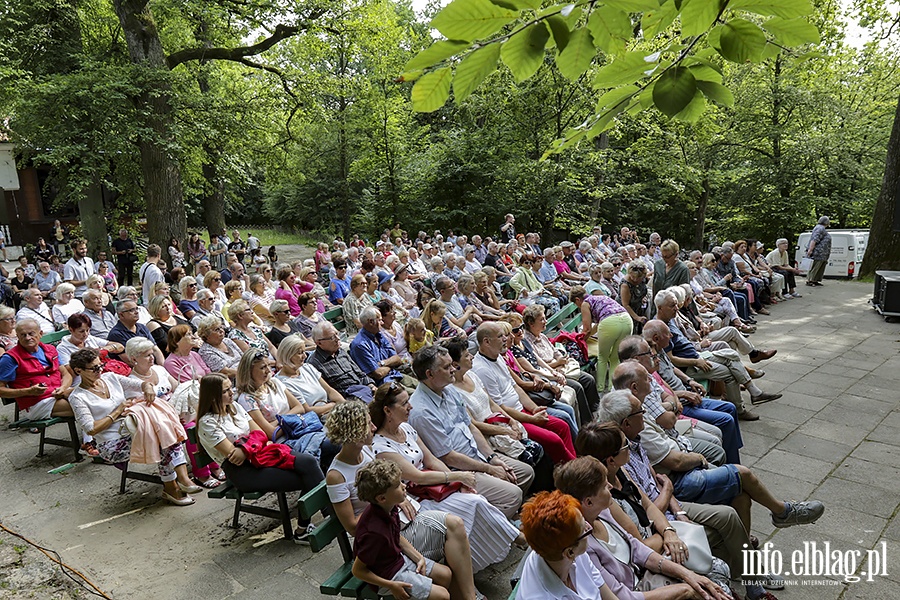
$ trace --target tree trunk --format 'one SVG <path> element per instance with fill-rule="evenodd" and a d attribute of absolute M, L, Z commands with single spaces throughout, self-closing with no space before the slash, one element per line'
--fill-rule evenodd
<path fill-rule="evenodd" d="M 149 241 L 160 245 L 166 258 L 170 260 L 167 253 L 168 241 L 172 237 L 182 240 L 186 238 L 186 214 L 184 208 L 181 175 L 177 161 L 169 152 L 165 145 L 175 146 L 175 141 L 172 133 L 173 117 L 170 99 L 171 89 L 165 81 L 169 71 L 158 32 L 147 0 L 114 0 L 115 11 L 122 27 L 132 62 L 149 70 L 159 71 L 153 93 L 146 92 L 136 99 L 138 106 L 146 115 L 146 124 L 153 132 L 138 141 L 141 157 L 144 196 L 146 201 Z"/>
<path fill-rule="evenodd" d="M 225 205 L 224 182 L 219 173 L 218 167 L 220 153 L 214 142 L 207 137 L 202 146 L 205 159 L 201 168 L 205 184 L 203 192 L 202 201 L 204 220 L 208 232 L 219 234 L 225 229 Z M 202 94 L 206 95 L 210 94 L 210 89 L 207 70 L 201 68 L 198 78 L 198 86 Z M 202 20 L 197 33 L 198 39 L 202 41 L 204 47 L 211 48 L 212 44 L 208 37 L 208 28 L 206 22 Z M 201 67 L 209 62 L 205 60 L 200 60 Z"/>
<path fill-rule="evenodd" d="M 895 212 L 900 206 L 900 99 L 898 99 L 898 105 L 887 150 L 885 169 L 882 186 L 876 205 L 871 223 L 870 237 L 859 276 L 873 276 L 876 270 L 900 270 L 900 230 L 894 226 L 899 219 L 895 219 Z"/>
<path fill-rule="evenodd" d="M 89 256 L 96 256 L 98 251 L 109 251 L 107 225 L 104 214 L 103 191 L 98 183 L 88 188 L 78 202 L 78 207 L 83 235 L 87 239 Z"/>
<path fill-rule="evenodd" d="M 698 202 L 695 218 L 695 225 L 694 248 L 704 249 L 705 218 L 710 196 L 710 187 L 708 170 L 702 182 L 702 192 Z"/>

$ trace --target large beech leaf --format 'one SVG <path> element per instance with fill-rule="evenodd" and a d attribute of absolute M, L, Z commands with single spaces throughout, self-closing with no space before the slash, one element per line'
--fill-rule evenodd
<path fill-rule="evenodd" d="M 803 17 L 799 17 L 791 19 L 786 19 L 779 17 L 773 17 L 763 23 L 763 28 L 769 32 L 775 37 L 777 41 L 786 46 L 797 46 L 808 43 L 818 43 L 821 39 L 817 28 Z"/>
<path fill-rule="evenodd" d="M 431 66 L 456 54 L 469 46 L 468 42 L 448 40 L 450 41 L 437 41 L 410 60 L 405 66 L 404 71 L 413 71 L 423 69 Z"/>
<path fill-rule="evenodd" d="M 495 70 L 500 54 L 500 46 L 496 44 L 489 44 L 471 53 L 457 66 L 453 80 L 453 90 L 456 103 L 461 104 L 481 82 L 491 73 Z"/>
<path fill-rule="evenodd" d="M 692 101 L 697 91 L 697 84 L 695 78 L 687 68 L 681 67 L 675 67 L 666 71 L 656 82 L 653 89 L 653 100 L 658 109 L 669 117 L 673 117 L 686 108 Z"/>
<path fill-rule="evenodd" d="M 644 76 L 646 71 L 650 71 L 656 67 L 656 62 L 647 62 L 644 52 L 629 52 L 617 58 L 597 71 L 593 84 L 593 88 L 610 88 L 625 84 L 633 83 Z"/>
<path fill-rule="evenodd" d="M 624 51 L 626 40 L 630 40 L 632 36 L 632 23 L 628 14 L 620 9 L 608 6 L 601 6 L 592 12 L 588 21 L 588 26 L 592 34 L 595 45 L 608 54 L 618 54 Z"/>
<path fill-rule="evenodd" d="M 698 35 L 708 30 L 715 20 L 720 10 L 720 5 L 719 0 L 684 0 L 682 4 L 681 11 L 682 36 L 693 36 Z"/>
<path fill-rule="evenodd" d="M 485 38 L 496 32 L 504 25 L 512 21 L 518 17 L 518 12 L 503 8 L 487 0 L 455 0 L 440 11 L 431 22 L 431 26 L 435 28 L 448 39 L 455 40 L 472 41 Z"/>
<path fill-rule="evenodd" d="M 503 43 L 501 50 L 501 58 L 510 70 L 517 82 L 525 81 L 533 75 L 543 62 L 546 47 L 550 34 L 546 27 L 541 23 L 535 23 L 510 38 L 507 42 Z"/>
<path fill-rule="evenodd" d="M 590 31 L 586 28 L 582 27 L 573 32 L 564 50 L 557 55 L 556 64 L 561 74 L 570 80 L 574 81 L 586 71 L 596 53 Z"/>
<path fill-rule="evenodd" d="M 724 58 L 735 63 L 756 62 L 760 60 L 767 41 L 764 33 L 756 24 L 740 18 L 736 18 L 715 29 L 721 30 L 717 48 Z"/>
<path fill-rule="evenodd" d="M 427 74 L 418 79 L 412 88 L 411 95 L 414 110 L 418 112 L 432 112 L 442 107 L 449 97 L 452 77 L 452 71 L 450 67 L 446 67 Z"/>
<path fill-rule="evenodd" d="M 813 7 L 809 0 L 733 0 L 729 3 L 728 8 L 734 10 L 742 10 L 768 16 L 772 15 L 787 19 L 803 16 L 807 16 L 813 14 Z"/>

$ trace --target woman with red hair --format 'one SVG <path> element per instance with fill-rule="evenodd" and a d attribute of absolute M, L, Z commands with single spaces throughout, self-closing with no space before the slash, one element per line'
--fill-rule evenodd
<path fill-rule="evenodd" d="M 583 517 L 579 500 L 558 491 L 541 492 L 523 506 L 521 513 L 522 530 L 534 553 L 527 557 L 516 595 L 517 600 L 543 600 L 550 597 L 559 600 L 616 600 L 615 596 L 605 584 L 601 574 L 586 555 L 587 537 L 593 530 Z"/>

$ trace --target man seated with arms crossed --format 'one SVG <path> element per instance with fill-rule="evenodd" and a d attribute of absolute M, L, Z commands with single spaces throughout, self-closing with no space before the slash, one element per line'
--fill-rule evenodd
<path fill-rule="evenodd" d="M 154 343 L 153 354 L 157 365 L 164 365 L 165 358 L 147 327 L 139 322 L 139 308 L 136 302 L 129 300 L 119 302 L 116 308 L 119 321 L 108 333 L 107 338 L 108 342 L 116 342 L 125 347 L 130 339 L 137 337 L 143 337 Z M 130 359 L 124 352 L 118 355 L 110 354 L 111 357 L 130 363 Z"/>
<path fill-rule="evenodd" d="M 20 409 L 29 420 L 42 420 L 54 417 L 73 417 L 74 413 L 70 405 L 61 392 L 69 388 L 72 379 L 60 371 L 56 347 L 40 342 L 42 334 L 40 326 L 34 319 L 25 319 L 16 324 L 18 343 L 0 357 L 0 397 L 14 399 Z"/>
<path fill-rule="evenodd" d="M 673 365 L 668 355 L 663 349 L 668 346 L 672 334 L 663 321 L 655 320 L 648 323 L 642 333 L 650 348 L 656 355 L 657 373 L 653 376 L 676 397 L 678 404 L 674 408 L 680 408 L 681 414 L 710 424 L 719 428 L 723 435 L 723 443 L 727 456 L 727 462 L 738 464 L 740 460 L 732 460 L 743 445 L 736 406 L 732 403 L 704 397 L 705 388 Z"/>
<path fill-rule="evenodd" d="M 824 512 L 824 505 L 818 501 L 783 501 L 776 498 L 750 469 L 742 465 L 727 464 L 711 468 L 705 456 L 694 452 L 686 453 L 680 450 L 675 442 L 651 426 L 644 427 L 645 422 L 635 418 L 644 414 L 642 402 L 650 390 L 648 372 L 635 361 L 629 361 L 616 368 L 613 381 L 617 389 L 630 391 L 630 399 L 626 402 L 619 397 L 619 402 L 602 400 L 597 419 L 618 423 L 628 439 L 641 445 L 650 463 L 659 472 L 668 473 L 672 479 L 673 495 L 680 500 L 713 504 L 728 504 L 734 507 L 747 531 L 751 531 L 751 505 L 753 500 L 770 510 L 772 525 L 780 528 L 815 522 Z"/>
<path fill-rule="evenodd" d="M 620 361 L 635 360 L 651 374 L 652 396 L 659 408 L 653 415 L 647 414 L 671 436 L 675 420 L 689 408 L 694 408 L 691 403 L 699 404 L 704 401 L 708 401 L 706 406 L 716 408 L 698 409 L 700 416 L 694 418 L 697 422 L 691 427 L 692 431 L 688 436 L 715 443 L 724 450 L 724 462 L 740 464 L 739 449 L 743 446 L 735 408 L 731 403 L 705 399 L 695 392 L 683 391 L 679 397 L 659 374 L 660 356 L 667 358 L 663 352 L 658 352 L 655 347 L 640 336 L 629 336 L 621 342 L 618 349 Z M 713 418 L 722 426 L 706 421 L 703 417 Z M 721 462 L 711 459 L 715 463 Z"/>
<path fill-rule="evenodd" d="M 674 412 L 662 406 L 661 389 L 651 376 L 651 370 L 646 368 L 639 360 L 649 357 L 645 355 L 636 359 L 632 358 L 621 364 L 630 363 L 615 370 L 613 383 L 614 389 L 627 389 L 640 398 L 644 409 L 643 415 L 646 427 L 674 441 L 681 452 L 702 454 L 710 464 L 717 465 L 725 464 L 726 454 L 720 443 L 715 440 L 694 439 L 680 433 L 675 427 L 677 417 Z M 632 375 L 635 366 L 641 366 L 648 375 L 645 380 L 638 380 L 636 375 Z M 619 380 L 620 386 L 616 386 L 615 373 L 627 376 L 626 382 Z M 650 364 L 655 369 L 652 358 Z M 716 431 L 720 437 L 721 432 Z"/>
<path fill-rule="evenodd" d="M 673 364 L 683 370 L 688 376 L 713 381 L 724 381 L 726 389 L 726 399 L 734 404 L 740 420 L 758 420 L 758 416 L 745 409 L 741 396 L 740 386 L 744 385 L 751 395 L 751 403 L 758 404 L 781 398 L 781 394 L 765 393 L 756 386 L 740 360 L 730 360 L 722 354 L 712 354 L 708 360 L 704 359 L 683 333 L 674 318 L 677 308 L 677 300 L 675 294 L 668 290 L 661 290 L 653 299 L 657 309 L 657 318 L 666 324 L 672 335 L 669 345 L 664 348 Z"/>
<path fill-rule="evenodd" d="M 397 354 L 392 343 L 382 331 L 382 317 L 379 309 L 373 306 L 368 306 L 361 311 L 359 319 L 362 325 L 360 332 L 351 343 L 349 353 L 354 362 L 379 386 L 384 383 L 395 381 L 400 383 L 412 392 L 418 384 L 416 380 L 404 375 L 397 370 L 404 362 L 403 357 Z"/>
<path fill-rule="evenodd" d="M 519 511 L 525 493 L 535 478 L 534 470 L 528 464 L 494 452 L 479 430 L 473 425 L 464 400 L 453 385 L 452 359 L 445 348 L 436 345 L 424 348 L 414 355 L 412 368 L 420 382 L 409 400 L 412 406 L 409 422 L 432 453 L 452 469 L 475 472 L 476 490 L 509 519 Z"/>
<path fill-rule="evenodd" d="M 312 336 L 317 348 L 309 357 L 308 364 L 319 370 L 325 382 L 339 393 L 346 399 L 358 399 L 367 403 L 371 402 L 374 396 L 375 386 L 373 380 L 356 364 L 347 351 L 341 348 L 338 333 L 335 327 L 327 321 L 323 320 L 313 327 Z"/>

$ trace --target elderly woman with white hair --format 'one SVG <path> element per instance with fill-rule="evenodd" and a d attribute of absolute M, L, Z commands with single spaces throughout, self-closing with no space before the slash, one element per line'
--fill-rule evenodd
<path fill-rule="evenodd" d="M 56 302 L 53 307 L 51 312 L 53 321 L 58 328 L 65 328 L 69 316 L 78 313 L 83 312 L 84 306 L 82 302 L 75 298 L 75 286 L 69 283 L 64 283 L 58 286 L 55 296 Z"/>
<path fill-rule="evenodd" d="M 16 314 L 13 309 L 5 305 L 0 305 L 0 355 L 17 344 L 17 337 L 15 332 Z"/>
<path fill-rule="evenodd" d="M 106 310 L 113 311 L 114 309 L 114 305 L 112 295 L 106 290 L 106 281 L 100 274 L 93 274 L 86 281 L 86 286 L 87 290 L 97 290 L 101 295 L 101 304 Z"/>
<path fill-rule="evenodd" d="M 22 301 L 20 309 L 16 312 L 16 323 L 29 319 L 36 321 L 40 327 L 42 334 L 52 333 L 56 330 L 53 317 L 49 308 L 44 302 L 41 292 L 36 288 L 28 288 L 22 292 Z M 60 284 L 60 287 L 67 284 Z"/>
<path fill-rule="evenodd" d="M 213 315 L 207 315 L 200 319 L 197 326 L 197 333 L 204 342 L 199 349 L 198 353 L 212 372 L 219 372 L 229 377 L 234 378 L 238 364 L 243 352 L 235 342 L 227 337 L 224 321 Z"/>

